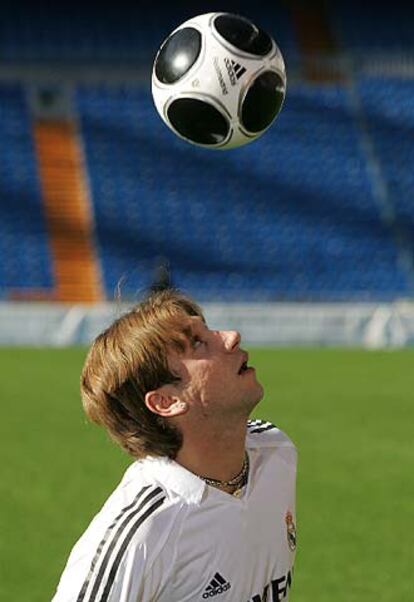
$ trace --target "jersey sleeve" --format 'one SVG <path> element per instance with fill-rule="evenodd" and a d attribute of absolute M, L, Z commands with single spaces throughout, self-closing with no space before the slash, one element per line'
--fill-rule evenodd
<path fill-rule="evenodd" d="M 163 512 L 163 507 L 167 502 L 164 492 L 158 487 L 146 487 L 138 502 L 127 504 L 114 516 L 109 519 L 93 521 L 90 526 L 72 550 L 52 602 L 141 602 L 154 602 L 169 576 L 168 555 L 171 551 L 169 544 L 165 546 L 172 523 L 171 512 Z"/>
<path fill-rule="evenodd" d="M 94 575 L 86 575 L 83 579 L 79 579 L 79 572 L 84 573 L 78 563 L 73 564 L 69 561 L 62 576 L 57 591 L 51 602 L 90 602 L 97 600 L 112 602 L 149 602 L 154 599 L 153 592 L 161 585 L 155 581 L 155 572 L 150 570 L 150 579 L 146 574 L 146 553 L 145 546 L 138 546 L 130 545 L 120 560 L 118 564 L 112 564 L 105 574 L 98 572 Z"/>
<path fill-rule="evenodd" d="M 113 572 L 108 574 L 106 582 L 99 600 L 110 602 L 151 602 L 157 599 L 157 594 L 161 589 L 163 585 L 163 577 L 168 571 L 167 567 L 163 566 L 163 554 L 160 555 L 155 565 L 148 567 L 148 552 L 146 545 L 130 545 L 121 560 L 119 564 Z"/>

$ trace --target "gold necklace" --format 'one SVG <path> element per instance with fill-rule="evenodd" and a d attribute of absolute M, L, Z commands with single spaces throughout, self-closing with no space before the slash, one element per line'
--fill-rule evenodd
<path fill-rule="evenodd" d="M 231 494 L 236 496 L 240 495 L 242 487 L 247 483 L 249 470 L 249 457 L 246 451 L 245 457 L 241 471 L 234 477 L 232 479 L 225 481 L 220 480 L 202 476 L 203 475 L 197 475 L 209 485 L 219 488 L 234 487 L 237 489 Z"/>

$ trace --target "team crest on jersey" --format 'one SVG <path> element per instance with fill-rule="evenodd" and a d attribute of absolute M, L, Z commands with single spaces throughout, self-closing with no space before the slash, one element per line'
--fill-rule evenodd
<path fill-rule="evenodd" d="M 290 550 L 293 551 L 296 549 L 296 528 L 293 519 L 292 513 L 288 510 L 285 516 L 285 520 L 287 529 L 287 539 Z"/>

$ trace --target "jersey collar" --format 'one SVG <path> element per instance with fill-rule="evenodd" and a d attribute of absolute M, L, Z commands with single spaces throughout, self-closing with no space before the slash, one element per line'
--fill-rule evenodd
<path fill-rule="evenodd" d="M 176 462 L 166 457 L 153 457 L 149 456 L 144 459 L 136 463 L 148 478 L 152 482 L 156 481 L 169 492 L 175 493 L 190 503 L 199 504 L 208 485 L 200 478 Z M 247 432 L 246 445 L 247 450 L 251 449 L 267 447 L 292 447 L 293 445 L 289 438 L 281 431 L 275 427 L 259 433 L 255 433 Z"/>
<path fill-rule="evenodd" d="M 169 491 L 173 492 L 184 498 L 188 502 L 198 504 L 200 503 L 204 492 L 207 486 L 205 482 L 201 479 L 176 462 L 166 457 L 147 457 L 143 462 L 143 468 L 146 474 L 152 479 L 157 481 Z"/>

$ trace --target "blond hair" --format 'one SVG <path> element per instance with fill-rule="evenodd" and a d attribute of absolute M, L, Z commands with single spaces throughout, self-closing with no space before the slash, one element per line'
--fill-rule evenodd
<path fill-rule="evenodd" d="M 178 382 L 179 378 L 168 367 L 167 352 L 174 348 L 183 352 L 188 335 L 187 316 L 203 316 L 201 308 L 189 297 L 174 289 L 168 289 L 153 293 L 116 321 L 96 338 L 87 355 L 81 376 L 81 395 L 85 412 L 92 421 L 104 427 L 115 441 L 132 456 L 139 458 L 149 455 L 175 457 L 182 444 L 181 434 L 161 417 L 150 411 L 145 404 L 145 394 L 165 384 Z"/>

